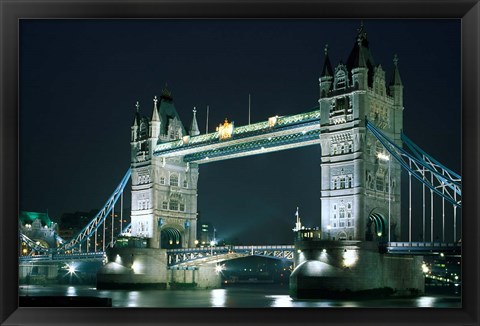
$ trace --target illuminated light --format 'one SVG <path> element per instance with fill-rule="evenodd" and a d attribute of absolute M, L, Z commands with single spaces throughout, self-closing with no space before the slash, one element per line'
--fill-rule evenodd
<path fill-rule="evenodd" d="M 268 140 L 271 141 L 272 139 L 272 137 L 268 137 Z"/>
<path fill-rule="evenodd" d="M 455 276 L 454 279 L 457 280 L 460 278 L 457 276 Z"/>
<path fill-rule="evenodd" d="M 381 237 L 382 235 L 381 231 L 380 233 L 379 231 L 377 234 L 378 237 Z"/>
<path fill-rule="evenodd" d="M 325 253 L 328 251 L 325 249 L 323 249 L 322 252 Z"/>
<path fill-rule="evenodd" d="M 218 131 L 219 139 L 222 140 L 223 140 L 231 138 L 233 133 L 234 126 L 233 122 L 231 122 L 229 123 L 227 118 L 226 117 L 224 123 L 219 125 L 216 129 L 217 133 Z"/>
<path fill-rule="evenodd" d="M 137 273 L 138 272 L 140 268 L 140 264 L 138 262 L 134 262 L 131 267 L 131 269 L 132 269 L 134 273 Z"/>
<path fill-rule="evenodd" d="M 270 117 L 268 120 L 268 126 L 271 128 L 275 126 L 276 125 L 278 116 L 273 116 L 275 117 Z"/>
<path fill-rule="evenodd" d="M 40 242 L 38 241 L 37 240 L 36 245 L 40 245 Z"/>
<path fill-rule="evenodd" d="M 224 270 L 225 268 L 225 266 L 223 265 L 216 265 L 215 267 L 215 271 L 217 274 Z"/>
<path fill-rule="evenodd" d="M 194 241 L 195 245 L 198 245 L 199 241 L 197 240 Z"/>
<path fill-rule="evenodd" d="M 429 268 L 425 265 L 427 264 L 422 264 L 422 269 L 423 273 L 428 273 L 429 272 Z"/>
<path fill-rule="evenodd" d="M 327 225 L 327 230 L 331 230 L 331 228 L 332 228 L 330 224 Z"/>
<path fill-rule="evenodd" d="M 356 251 L 352 250 L 345 250 L 343 254 L 343 263 L 345 267 L 350 267 L 354 265 L 358 259 L 358 256 Z"/>
<path fill-rule="evenodd" d="M 169 244 L 172 245 L 173 243 L 173 241 L 171 240 L 169 240 Z"/>
<path fill-rule="evenodd" d="M 205 160 L 209 160 L 209 159 L 208 155 L 205 159 Z"/>
<path fill-rule="evenodd" d="M 67 269 L 69 274 L 74 274 L 76 271 L 75 266 L 71 265 L 67 265 Z"/>
<path fill-rule="evenodd" d="M 301 253 L 302 252 L 299 248 L 297 251 L 297 253 Z"/>
<path fill-rule="evenodd" d="M 377 154 L 377 156 L 380 160 L 389 161 L 389 155 L 383 154 L 384 153 L 381 153 Z"/>
<path fill-rule="evenodd" d="M 443 257 L 444 257 L 444 253 L 440 253 L 440 256 Z"/>
<path fill-rule="evenodd" d="M 303 129 L 302 134 L 306 134 L 306 131 L 304 130 Z"/>
<path fill-rule="evenodd" d="M 265 149 L 262 145 L 261 150 L 265 150 Z"/>
<path fill-rule="evenodd" d="M 24 255 L 25 254 L 27 253 L 27 249 L 25 248 L 24 247 L 22 251 Z"/>
<path fill-rule="evenodd" d="M 215 246 L 216 243 L 213 239 L 211 242 L 210 240 L 210 245 L 213 246 Z"/>
<path fill-rule="evenodd" d="M 179 243 L 178 239 L 176 242 L 177 246 Z"/>

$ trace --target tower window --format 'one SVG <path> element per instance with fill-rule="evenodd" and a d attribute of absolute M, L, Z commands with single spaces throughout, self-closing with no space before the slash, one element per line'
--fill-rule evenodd
<path fill-rule="evenodd" d="M 163 177 L 160 177 L 160 184 L 165 185 L 165 177 L 161 176 Z"/>
<path fill-rule="evenodd" d="M 178 206 L 178 201 L 174 200 L 171 200 L 170 202 L 169 209 L 172 210 L 173 210 L 177 211 L 179 207 Z"/>
<path fill-rule="evenodd" d="M 178 175 L 174 174 L 173 173 L 170 177 L 170 186 L 174 186 L 178 187 L 179 182 L 178 177 Z"/>
<path fill-rule="evenodd" d="M 188 185 L 187 180 L 184 180 L 183 183 L 183 187 L 186 188 L 187 188 Z"/>
<path fill-rule="evenodd" d="M 164 201 L 163 201 L 162 205 L 162 209 L 166 209 L 164 210 L 168 209 L 168 202 Z"/>

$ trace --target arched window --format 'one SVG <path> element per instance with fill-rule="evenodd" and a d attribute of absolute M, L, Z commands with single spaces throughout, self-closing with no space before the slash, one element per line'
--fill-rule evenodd
<path fill-rule="evenodd" d="M 342 69 L 337 72 L 335 80 L 335 89 L 342 89 L 346 87 L 347 86 L 346 79 L 346 74 L 344 70 Z"/>

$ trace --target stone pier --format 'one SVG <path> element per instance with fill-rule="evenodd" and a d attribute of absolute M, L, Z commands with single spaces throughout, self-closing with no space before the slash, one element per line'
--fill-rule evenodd
<path fill-rule="evenodd" d="M 146 288 L 151 289 L 204 288 L 218 288 L 221 284 L 221 277 L 215 270 L 215 265 L 204 265 L 186 268 L 168 267 L 166 249 L 142 248 L 115 248 L 108 251 L 107 255 L 108 263 L 101 268 L 97 274 L 97 289 L 142 289 Z"/>
<path fill-rule="evenodd" d="M 356 297 L 360 298 L 388 296 L 414 296 L 424 293 L 424 277 L 421 266 L 423 260 L 422 256 L 384 254 L 379 252 L 377 243 L 368 241 L 339 241 L 312 239 L 304 239 L 295 241 L 295 268 L 290 277 L 290 296 L 297 299 L 310 298 L 335 298 Z"/>

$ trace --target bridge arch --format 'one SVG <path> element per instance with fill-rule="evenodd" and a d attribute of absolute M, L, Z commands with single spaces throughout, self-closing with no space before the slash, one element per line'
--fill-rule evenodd
<path fill-rule="evenodd" d="M 366 229 L 366 233 L 365 237 L 367 241 L 373 241 L 374 239 L 379 240 L 383 238 L 387 235 L 387 230 L 385 214 L 379 209 L 374 208 L 369 214 Z"/>
<path fill-rule="evenodd" d="M 165 249 L 172 249 L 181 248 L 184 240 L 184 236 L 185 232 L 184 229 L 177 225 L 166 225 L 161 228 L 160 235 L 160 248 Z"/>

